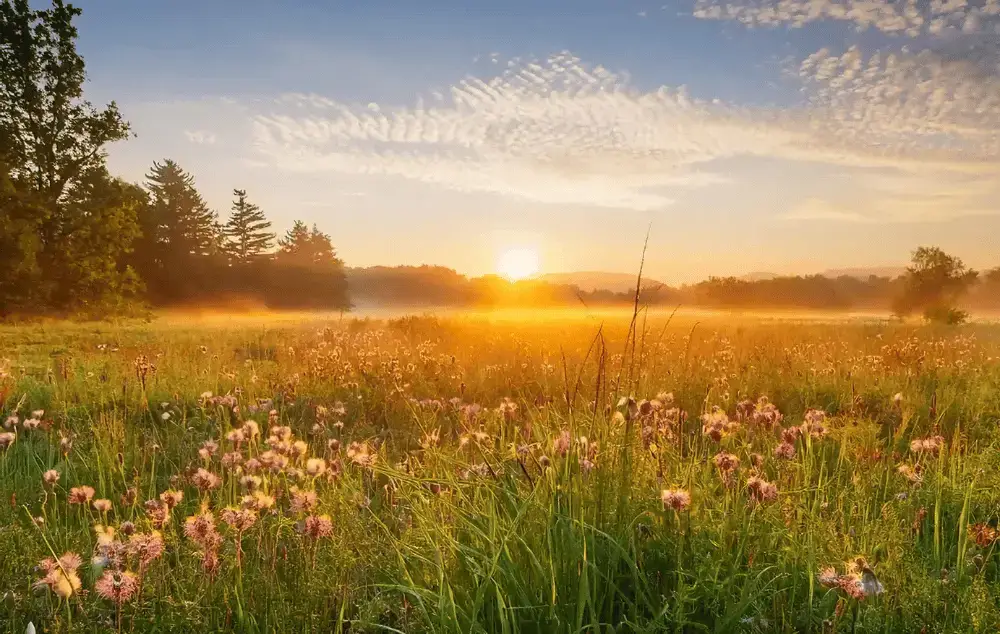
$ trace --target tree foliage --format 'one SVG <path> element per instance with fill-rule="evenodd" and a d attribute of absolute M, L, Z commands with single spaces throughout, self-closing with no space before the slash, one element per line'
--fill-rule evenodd
<path fill-rule="evenodd" d="M 226 247 L 232 263 L 239 265 L 247 265 L 270 251 L 273 245 L 275 234 L 269 231 L 271 224 L 258 206 L 248 201 L 246 191 L 237 189 L 234 192 L 235 199 L 233 203 L 231 215 L 222 232 L 227 240 Z"/>
<path fill-rule="evenodd" d="M 326 307 L 344 310 L 351 308 L 343 262 L 337 256 L 329 236 L 321 231 L 314 225 L 311 230 L 302 221 L 295 221 L 294 225 L 279 242 L 279 249 L 275 257 L 269 296 L 269 305 L 291 308 L 311 308 Z"/>
<path fill-rule="evenodd" d="M 48 9 L 33 9 L 26 0 L 1 0 L 0 5 L 0 192 L 4 205 L 0 209 L 0 277 L 0 312 L 55 310 L 97 312 L 126 303 L 138 288 L 134 273 L 122 264 L 135 235 L 135 207 L 123 184 L 110 176 L 105 167 L 105 145 L 128 137 L 129 128 L 113 102 L 101 110 L 82 98 L 86 66 L 76 50 L 77 31 L 72 22 L 81 10 L 57 0 Z"/>
<path fill-rule="evenodd" d="M 895 312 L 901 316 L 906 316 L 918 310 L 922 310 L 927 320 L 952 324 L 963 322 L 967 314 L 957 309 L 955 305 L 977 280 L 979 274 L 974 270 L 967 268 L 961 259 L 950 255 L 936 247 L 920 247 L 913 252 L 911 265 L 907 268 L 902 291 L 894 303 Z"/>

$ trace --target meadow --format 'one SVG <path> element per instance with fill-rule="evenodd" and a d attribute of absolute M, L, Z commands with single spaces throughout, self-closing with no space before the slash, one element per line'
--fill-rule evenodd
<path fill-rule="evenodd" d="M 44 324 L 0 328 L 0 632 L 150 632 L 996 632 L 1000 626 L 1000 556 L 996 553 L 1000 505 L 1000 326 L 977 324 L 948 329 L 870 321 L 726 319 L 642 313 L 630 316 L 412 317 L 378 320 L 327 317 L 106 324 Z"/>

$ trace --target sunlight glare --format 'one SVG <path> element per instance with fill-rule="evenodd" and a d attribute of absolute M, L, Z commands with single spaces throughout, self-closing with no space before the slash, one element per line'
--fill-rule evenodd
<path fill-rule="evenodd" d="M 530 277 L 539 271 L 539 259 L 538 254 L 535 250 L 527 248 L 513 248 L 507 250 L 500 255 L 497 264 L 497 272 L 511 281 L 517 281 Z"/>

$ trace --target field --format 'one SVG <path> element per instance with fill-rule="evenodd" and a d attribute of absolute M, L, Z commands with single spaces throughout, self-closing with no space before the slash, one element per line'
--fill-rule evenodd
<path fill-rule="evenodd" d="M 1000 626 L 1000 555 L 996 553 L 1000 497 L 1000 328 L 986 323 L 947 329 L 858 321 L 730 319 L 640 314 L 638 318 L 604 315 L 488 319 L 481 316 L 408 317 L 389 320 L 325 319 L 160 320 L 149 324 L 60 324 L 0 328 L 0 562 L 0 631 L 23 633 L 31 622 L 38 632 L 791 632 L 996 632 Z"/>

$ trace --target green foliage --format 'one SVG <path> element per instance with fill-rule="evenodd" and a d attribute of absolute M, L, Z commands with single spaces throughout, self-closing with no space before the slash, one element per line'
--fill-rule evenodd
<path fill-rule="evenodd" d="M 920 247 L 913 252 L 912 265 L 907 269 L 902 292 L 895 301 L 894 309 L 898 316 L 906 316 L 917 310 L 924 310 L 928 319 L 939 323 L 959 323 L 964 320 L 962 312 L 953 309 L 954 304 L 977 281 L 978 273 L 966 267 L 961 259 L 947 254 L 937 247 Z"/>
<path fill-rule="evenodd" d="M 328 307 L 344 310 L 351 308 L 343 263 L 337 256 L 329 237 L 314 226 L 310 230 L 302 221 L 295 221 L 294 225 L 278 243 L 280 248 L 274 257 L 268 301 L 269 305 L 288 308 L 305 308 Z"/>
<path fill-rule="evenodd" d="M 224 235 L 227 241 L 226 247 L 232 262 L 237 265 L 246 265 L 254 261 L 270 251 L 275 237 L 274 233 L 268 231 L 271 224 L 257 205 L 248 202 L 245 190 L 234 190 L 235 199 L 233 203 L 232 213 L 223 230 Z"/>
<path fill-rule="evenodd" d="M 2 0 L 0 8 L 0 192 L 0 316 L 16 312 L 102 312 L 130 302 L 137 289 L 135 274 L 122 264 L 137 233 L 134 200 L 126 185 L 111 178 L 104 167 L 106 144 L 127 138 L 129 129 L 113 102 L 101 111 L 83 98 L 84 64 L 75 47 L 77 32 L 72 22 L 81 11 L 58 0 L 48 9 L 32 9 L 26 0 Z"/>

